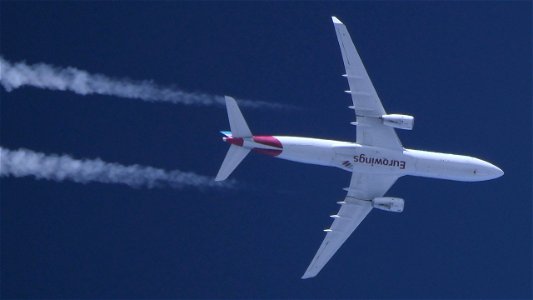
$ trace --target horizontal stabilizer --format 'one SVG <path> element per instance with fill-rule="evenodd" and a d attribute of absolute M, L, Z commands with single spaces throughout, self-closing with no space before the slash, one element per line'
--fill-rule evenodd
<path fill-rule="evenodd" d="M 228 178 L 229 176 L 236 168 L 247 155 L 251 150 L 234 145 L 230 145 L 230 147 L 223 162 L 217 175 L 214 181 L 222 181 Z"/>
<path fill-rule="evenodd" d="M 234 98 L 225 95 L 226 106 L 230 125 L 231 131 L 233 137 L 251 137 L 252 134 L 238 106 Z"/>

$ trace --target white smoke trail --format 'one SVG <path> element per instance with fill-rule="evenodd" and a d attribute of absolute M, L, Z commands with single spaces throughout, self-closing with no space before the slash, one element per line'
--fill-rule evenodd
<path fill-rule="evenodd" d="M 136 81 L 128 79 L 118 79 L 99 74 L 91 74 L 86 71 L 70 67 L 62 68 L 42 63 L 30 65 L 23 62 L 12 63 L 0 57 L 0 82 L 7 92 L 25 86 L 32 86 L 38 88 L 73 92 L 82 95 L 94 94 L 105 95 L 156 102 L 165 102 L 186 105 L 209 106 L 225 106 L 224 96 L 211 95 L 203 93 L 194 93 L 186 92 L 174 87 L 166 87 L 155 84 L 151 81 Z M 255 108 L 289 108 L 289 106 L 261 101 L 239 100 L 239 105 Z"/>
<path fill-rule="evenodd" d="M 201 189 L 218 187 L 229 188 L 235 187 L 235 182 L 231 181 L 226 183 L 215 182 L 213 178 L 192 173 L 175 170 L 169 171 L 151 167 L 135 165 L 125 166 L 120 164 L 105 162 L 99 159 L 87 159 L 79 160 L 66 155 L 49 155 L 25 149 L 11 150 L 0 147 L 0 177 L 7 176 L 21 177 L 26 176 L 33 176 L 38 179 L 44 179 L 58 181 L 70 180 L 79 183 L 87 183 L 91 182 L 124 184 L 133 187 L 146 187 L 150 188 L 159 187 L 185 188 L 190 187 Z"/>

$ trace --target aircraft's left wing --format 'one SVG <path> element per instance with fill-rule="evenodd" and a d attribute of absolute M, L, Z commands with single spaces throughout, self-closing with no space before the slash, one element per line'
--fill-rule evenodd
<path fill-rule="evenodd" d="M 386 112 L 376 91 L 359 55 L 345 25 L 336 17 L 332 17 L 342 56 L 346 72 L 345 76 L 348 81 L 350 89 L 348 92 L 352 96 L 353 106 L 350 107 L 354 109 L 358 126 L 357 131 L 357 144 L 387 148 L 395 150 L 404 150 L 394 128 L 383 125 L 379 118 L 387 113 Z"/>
<path fill-rule="evenodd" d="M 359 173 L 353 172 L 350 185 L 348 189 L 348 193 L 344 201 L 338 203 L 342 205 L 339 211 L 336 215 L 331 216 L 334 220 L 330 228 L 325 230 L 327 234 L 316 254 L 301 279 L 310 278 L 316 276 L 336 252 L 364 219 L 372 209 L 372 199 L 383 196 L 399 177 L 392 175 L 371 174 Z"/>

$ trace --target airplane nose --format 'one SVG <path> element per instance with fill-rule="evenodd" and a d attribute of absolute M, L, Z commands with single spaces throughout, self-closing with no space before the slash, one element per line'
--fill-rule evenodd
<path fill-rule="evenodd" d="M 493 168 L 491 172 L 493 173 L 495 179 L 496 178 L 503 176 L 504 174 L 503 170 L 502 170 L 496 166 L 492 165 Z"/>
<path fill-rule="evenodd" d="M 483 162 L 482 165 L 477 168 L 478 169 L 473 172 L 475 173 L 479 176 L 483 178 L 483 180 L 487 180 L 494 179 L 500 177 L 504 175 L 504 173 L 501 169 L 494 165 L 487 162 Z"/>

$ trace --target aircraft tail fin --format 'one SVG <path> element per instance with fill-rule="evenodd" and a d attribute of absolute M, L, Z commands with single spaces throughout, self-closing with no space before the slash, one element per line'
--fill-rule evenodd
<path fill-rule="evenodd" d="M 242 137 L 251 137 L 252 134 L 234 98 L 225 95 L 226 106 L 230 125 L 231 131 L 232 136 L 237 138 Z"/>
<path fill-rule="evenodd" d="M 251 137 L 252 134 L 236 102 L 234 98 L 227 96 L 225 96 L 226 105 L 231 131 L 220 131 L 225 136 L 224 140 L 227 141 L 226 138 L 235 139 L 240 139 L 242 142 L 242 138 Z M 229 176 L 248 154 L 251 150 L 241 147 L 242 143 L 239 146 L 232 143 L 221 166 L 217 175 L 214 181 L 221 181 L 227 179 Z"/>

